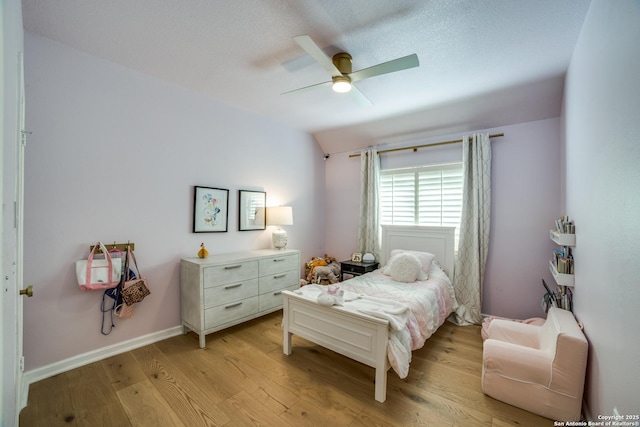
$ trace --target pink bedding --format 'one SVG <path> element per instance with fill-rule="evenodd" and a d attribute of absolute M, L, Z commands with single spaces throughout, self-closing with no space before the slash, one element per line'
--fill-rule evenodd
<path fill-rule="evenodd" d="M 345 292 L 371 296 L 406 304 L 410 311 L 407 322 L 407 327 L 410 337 L 412 351 L 422 347 L 426 341 L 446 319 L 457 305 L 453 288 L 450 280 L 435 262 L 430 267 L 427 280 L 410 283 L 395 282 L 390 276 L 381 273 L 382 269 L 336 284 Z"/>

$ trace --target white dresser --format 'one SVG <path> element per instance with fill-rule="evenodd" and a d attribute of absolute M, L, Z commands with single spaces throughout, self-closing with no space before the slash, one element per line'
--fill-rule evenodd
<path fill-rule="evenodd" d="M 282 308 L 283 301 L 281 290 L 293 290 L 299 288 L 300 268 L 300 256 L 298 250 L 278 250 L 266 249 L 210 256 L 206 258 L 190 258 L 181 260 L 181 303 L 182 323 L 184 332 L 191 330 L 199 335 L 199 346 L 205 348 L 205 335 L 249 320 Z"/>

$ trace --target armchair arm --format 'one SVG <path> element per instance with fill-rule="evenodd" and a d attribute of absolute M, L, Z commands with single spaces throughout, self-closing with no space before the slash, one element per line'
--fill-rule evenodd
<path fill-rule="evenodd" d="M 483 359 L 483 370 L 487 373 L 508 377 L 520 381 L 544 385 L 547 388 L 551 380 L 553 357 L 549 352 L 498 340 L 490 338 L 484 342 Z"/>

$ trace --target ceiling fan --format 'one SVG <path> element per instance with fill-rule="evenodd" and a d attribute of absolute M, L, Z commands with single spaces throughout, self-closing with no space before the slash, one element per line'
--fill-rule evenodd
<path fill-rule="evenodd" d="M 419 66 L 419 61 L 417 55 L 413 54 L 376 65 L 352 73 L 352 58 L 350 54 L 343 52 L 337 53 L 331 58 L 325 54 L 311 38 L 308 34 L 292 37 L 304 50 L 331 74 L 332 80 L 297 89 L 283 93 L 282 95 L 304 92 L 308 90 L 331 85 L 333 90 L 340 93 L 350 92 L 355 98 L 358 103 L 364 106 L 369 106 L 373 104 L 353 83 L 368 78 L 412 68 Z"/>

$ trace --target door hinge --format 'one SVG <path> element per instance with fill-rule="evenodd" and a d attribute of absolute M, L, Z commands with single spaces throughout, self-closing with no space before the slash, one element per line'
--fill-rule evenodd
<path fill-rule="evenodd" d="M 21 356 L 19 362 L 19 368 L 20 372 L 24 372 L 24 356 Z"/>
<path fill-rule="evenodd" d="M 26 147 L 26 142 L 27 144 L 26 138 L 27 140 L 27 135 L 31 135 L 33 133 L 32 131 L 22 130 L 21 131 L 21 143 L 23 147 Z"/>

